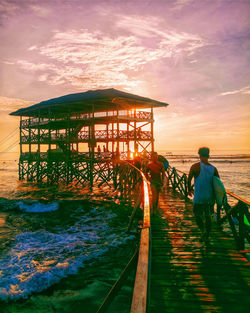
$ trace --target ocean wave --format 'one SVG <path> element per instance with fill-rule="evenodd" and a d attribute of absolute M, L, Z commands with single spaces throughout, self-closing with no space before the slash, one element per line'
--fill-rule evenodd
<path fill-rule="evenodd" d="M 0 299 L 5 301 L 26 298 L 31 294 L 35 292 L 39 292 L 58 282 L 63 278 L 71 274 L 77 273 L 78 269 L 83 266 L 88 262 L 92 262 L 100 258 L 103 254 L 111 249 L 119 246 L 134 238 L 134 236 L 125 234 L 124 230 L 120 227 L 114 228 L 109 226 L 110 221 L 117 216 L 106 208 L 95 208 L 83 216 L 73 225 L 67 227 L 62 231 L 55 233 L 49 231 L 43 230 L 32 232 L 25 232 L 20 234 L 15 237 L 15 242 L 11 249 L 0 259 Z"/>
<path fill-rule="evenodd" d="M 38 201 L 34 200 L 32 201 L 18 201 L 17 204 L 19 206 L 20 210 L 29 213 L 42 213 L 54 211 L 58 210 L 59 206 L 58 202 L 50 203 L 42 203 Z"/>

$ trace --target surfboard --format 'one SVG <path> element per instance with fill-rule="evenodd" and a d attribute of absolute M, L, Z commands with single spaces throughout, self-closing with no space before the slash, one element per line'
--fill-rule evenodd
<path fill-rule="evenodd" d="M 226 197 L 226 191 L 224 186 L 222 182 L 218 177 L 214 176 L 213 177 L 213 185 L 214 193 L 217 205 L 222 205 L 224 197 Z"/>

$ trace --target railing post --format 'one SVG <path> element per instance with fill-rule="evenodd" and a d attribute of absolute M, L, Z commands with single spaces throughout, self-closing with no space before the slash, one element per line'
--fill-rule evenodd
<path fill-rule="evenodd" d="M 176 170 L 174 166 L 172 172 L 173 170 L 173 180 L 172 187 L 174 191 L 176 187 Z"/>
<path fill-rule="evenodd" d="M 185 195 L 184 193 L 186 199 L 187 197 L 188 199 L 188 187 L 187 176 L 188 175 L 184 174 L 184 189 Z"/>
<path fill-rule="evenodd" d="M 239 207 L 238 205 L 239 215 L 238 219 L 239 221 L 239 248 L 242 250 L 246 249 L 245 248 L 245 232 L 244 215 L 244 207 L 243 209 L 244 204 L 240 201 L 239 202 Z"/>
<path fill-rule="evenodd" d="M 230 209 L 231 209 L 230 205 L 226 202 L 224 205 L 224 207 L 228 220 L 229 223 L 232 230 L 233 235 L 236 242 L 239 248 L 240 248 L 239 245 L 239 237 L 236 230 L 235 225 L 233 221 L 230 213 Z"/>

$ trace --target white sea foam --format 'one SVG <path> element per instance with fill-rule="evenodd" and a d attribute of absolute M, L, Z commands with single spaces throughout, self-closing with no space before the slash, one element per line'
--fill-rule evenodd
<path fill-rule="evenodd" d="M 42 203 L 38 201 L 32 200 L 34 201 L 18 201 L 17 203 L 21 211 L 32 213 L 41 213 L 45 212 L 56 211 L 59 207 L 58 203 L 57 202 L 51 203 Z"/>
<path fill-rule="evenodd" d="M 78 269 L 88 261 L 92 261 L 100 257 L 112 247 L 116 247 L 134 237 L 126 235 L 121 229 L 113 229 L 108 226 L 108 221 L 116 216 L 112 213 L 108 212 L 104 209 L 99 208 L 96 212 L 92 211 L 80 219 L 77 223 L 58 233 L 52 233 L 47 231 L 25 232 L 15 237 L 16 243 L 9 252 L 0 259 L 0 298 L 5 301 L 28 297 L 32 292 L 40 292 L 68 275 L 77 273 Z"/>

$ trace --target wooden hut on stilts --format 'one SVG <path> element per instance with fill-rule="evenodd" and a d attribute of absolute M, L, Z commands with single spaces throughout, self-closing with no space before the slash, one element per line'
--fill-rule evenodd
<path fill-rule="evenodd" d="M 72 94 L 52 99 L 12 112 L 11 115 L 20 116 L 20 143 L 19 180 L 38 181 L 46 181 L 50 184 L 61 182 L 68 184 L 74 182 L 81 184 L 89 184 L 92 188 L 95 181 L 100 187 L 103 183 L 110 185 L 114 183 L 116 179 L 115 165 L 118 159 L 131 159 L 140 152 L 146 151 L 150 152 L 154 150 L 153 118 L 153 108 L 168 105 L 161 102 L 113 89 L 105 89 Z"/>

